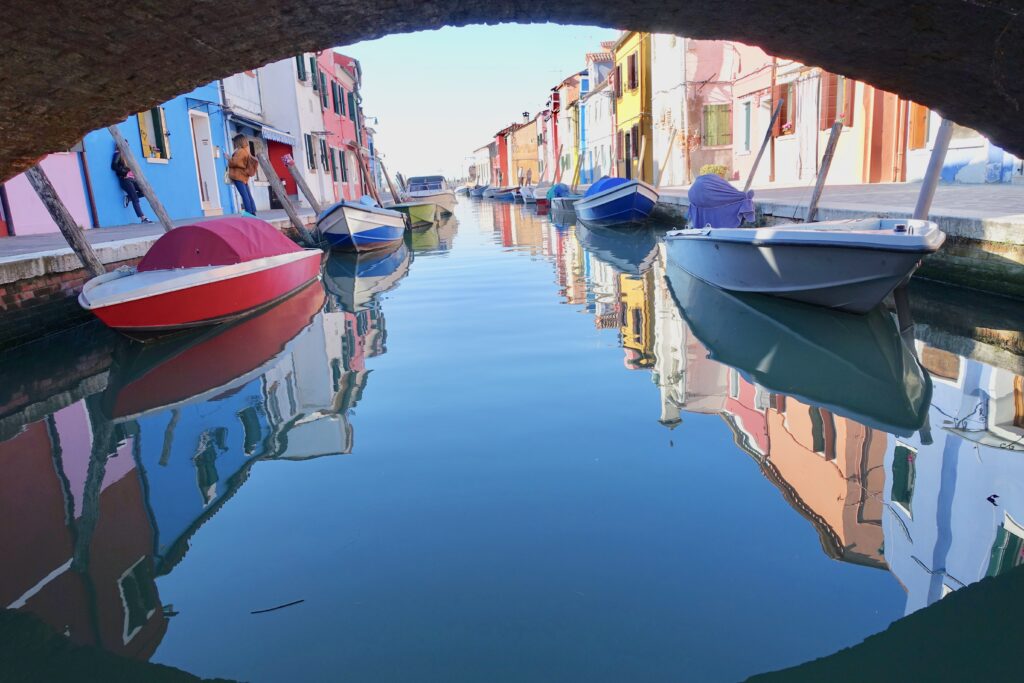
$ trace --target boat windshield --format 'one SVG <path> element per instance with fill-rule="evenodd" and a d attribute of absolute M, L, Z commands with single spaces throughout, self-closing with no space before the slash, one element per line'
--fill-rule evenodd
<path fill-rule="evenodd" d="M 422 177 L 411 177 L 408 181 L 408 187 L 409 191 L 445 190 L 445 180 L 443 176 L 424 176 Z"/>

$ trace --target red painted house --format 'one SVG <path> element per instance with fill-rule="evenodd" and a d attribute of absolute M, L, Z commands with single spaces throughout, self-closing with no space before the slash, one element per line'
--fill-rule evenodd
<path fill-rule="evenodd" d="M 320 53 L 317 58 L 320 96 L 326 136 L 319 142 L 321 149 L 315 151 L 327 158 L 336 198 L 354 200 L 369 192 L 364 183 L 358 155 L 363 155 L 361 141 L 361 119 L 358 90 L 361 70 L 356 60 L 328 49 Z"/>
<path fill-rule="evenodd" d="M 513 124 L 498 132 L 495 136 L 496 155 L 495 159 L 496 163 L 492 171 L 492 184 L 497 187 L 505 187 L 511 184 L 510 179 L 510 170 L 509 137 L 511 133 L 521 127 L 521 124 Z"/>

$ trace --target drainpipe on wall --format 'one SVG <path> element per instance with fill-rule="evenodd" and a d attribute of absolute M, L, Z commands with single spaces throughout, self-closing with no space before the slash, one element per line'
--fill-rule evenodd
<path fill-rule="evenodd" d="M 8 236 L 15 236 L 16 234 L 14 226 L 14 221 L 12 216 L 5 184 L 0 182 L 0 213 L 2 213 L 4 222 L 6 223 L 7 233 Z"/>
<path fill-rule="evenodd" d="M 87 161 L 86 151 L 83 140 L 81 143 L 81 150 L 78 154 L 78 160 L 86 191 L 86 196 L 90 217 L 92 224 L 91 228 L 98 228 L 100 225 L 90 174 Z"/>
<path fill-rule="evenodd" d="M 683 173 L 684 184 L 689 184 L 691 180 L 690 134 L 689 113 L 689 86 L 687 69 L 688 39 L 683 36 L 682 41 L 683 56 L 682 61 L 683 78 L 682 99 L 683 137 L 684 147 L 684 175 Z"/>
<path fill-rule="evenodd" d="M 775 182 L 775 148 L 776 138 L 772 134 L 770 141 L 770 149 L 769 182 Z M 774 102 L 775 94 L 777 67 L 777 58 L 773 56 L 772 59 L 770 87 L 770 98 Z"/>

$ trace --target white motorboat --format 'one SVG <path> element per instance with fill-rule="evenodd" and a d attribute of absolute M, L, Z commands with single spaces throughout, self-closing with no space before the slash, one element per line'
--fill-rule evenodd
<path fill-rule="evenodd" d="M 861 313 L 871 310 L 899 285 L 909 279 L 924 257 L 938 250 L 946 237 L 934 222 L 912 219 L 870 218 L 783 225 L 759 228 L 695 228 L 669 232 L 664 236 L 669 258 L 680 267 L 700 279 L 724 290 L 767 294 L 832 308 Z"/>
<path fill-rule="evenodd" d="M 437 175 L 435 176 L 428 176 L 410 177 L 407 182 L 407 201 L 414 201 L 418 203 L 431 202 L 437 205 L 443 215 L 453 214 L 456 199 L 455 194 L 448 185 L 443 176 Z"/>
<path fill-rule="evenodd" d="M 536 198 L 535 189 L 536 186 L 525 185 L 520 188 L 521 196 L 524 202 L 524 203 L 531 204 L 531 203 L 535 204 L 537 200 Z"/>

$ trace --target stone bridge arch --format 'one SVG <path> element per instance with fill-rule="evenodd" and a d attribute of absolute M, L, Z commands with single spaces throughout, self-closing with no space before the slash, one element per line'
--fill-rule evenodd
<path fill-rule="evenodd" d="M 481 23 L 516 22 L 572 23 L 673 33 L 700 38 L 733 39 L 757 45 L 771 53 L 844 74 L 923 103 L 957 122 L 977 129 L 1011 152 L 1024 156 L 1024 126 L 1021 119 L 1024 97 L 1024 0 L 726 0 L 576 0 L 570 3 L 532 0 L 163 0 L 11 0 L 0 25 L 0 179 L 6 179 L 49 152 L 68 148 L 89 131 L 115 122 L 201 84 L 306 50 L 319 50 L 394 33 Z M 410 60 L 410 76 L 429 77 L 415 72 L 415 59 Z"/>

